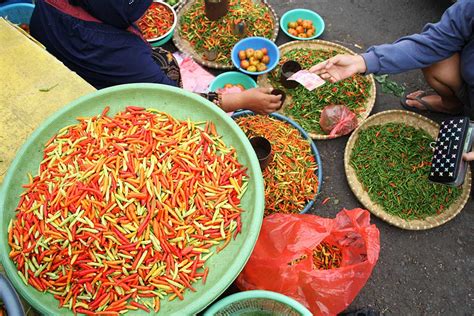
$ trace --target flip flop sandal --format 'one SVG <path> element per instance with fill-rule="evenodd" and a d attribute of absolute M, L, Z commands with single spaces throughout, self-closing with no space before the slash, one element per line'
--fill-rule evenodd
<path fill-rule="evenodd" d="M 424 113 L 428 112 L 437 113 L 445 113 L 436 110 L 431 107 L 432 106 L 421 98 L 432 95 L 436 95 L 436 93 L 434 93 L 422 92 L 421 94 L 417 96 L 413 99 L 408 99 L 407 97 L 408 93 L 402 97 L 400 101 L 403 108 L 409 111 L 411 111 L 417 113 Z M 418 101 L 423 107 L 424 108 L 420 108 L 413 106 L 411 106 L 407 104 L 407 100 L 411 100 Z"/>
<path fill-rule="evenodd" d="M 456 113 L 450 113 L 439 111 L 433 108 L 429 103 L 422 99 L 423 98 L 427 96 L 435 95 L 439 95 L 437 93 L 433 92 L 422 92 L 421 94 L 417 96 L 413 99 L 408 99 L 407 97 L 408 93 L 403 97 L 402 97 L 400 101 L 403 108 L 409 111 L 411 111 L 420 114 L 427 113 L 427 112 L 454 116 L 462 114 L 462 110 Z M 424 107 L 420 108 L 412 106 L 411 106 L 407 104 L 407 100 L 412 100 L 417 101 Z"/>

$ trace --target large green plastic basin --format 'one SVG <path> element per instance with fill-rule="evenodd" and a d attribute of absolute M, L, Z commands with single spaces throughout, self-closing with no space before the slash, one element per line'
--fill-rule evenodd
<path fill-rule="evenodd" d="M 73 315 L 68 309 L 59 309 L 57 300 L 50 294 L 42 293 L 30 286 L 26 286 L 18 276 L 16 267 L 8 256 L 10 249 L 7 239 L 7 225 L 14 216 L 22 189 L 21 185 L 27 182 L 27 173 L 36 174 L 42 155 L 43 145 L 62 127 L 77 122 L 75 117 L 98 115 L 107 104 L 111 108 L 110 115 L 123 110 L 127 105 L 144 106 L 166 112 L 181 120 L 189 119 L 197 121 L 210 120 L 215 123 L 218 133 L 223 136 L 225 143 L 236 148 L 239 161 L 247 167 L 250 178 L 248 189 L 242 200 L 242 206 L 245 211 L 242 215 L 242 232 L 225 249 L 208 260 L 209 273 L 205 286 L 200 281 L 194 285 L 198 292 L 186 291 L 182 302 L 178 299 L 168 303 L 167 299 L 162 300 L 160 315 L 192 315 L 203 309 L 218 297 L 233 281 L 243 268 L 253 249 L 259 233 L 263 217 L 264 207 L 264 190 L 263 181 L 257 158 L 246 136 L 229 116 L 210 102 L 199 96 L 174 87 L 152 84 L 130 84 L 104 89 L 80 98 L 67 105 L 44 122 L 40 126 L 31 136 L 20 150 L 12 163 L 4 180 L 0 194 L 0 245 L 1 259 L 9 278 L 19 293 L 23 297 L 36 309 L 46 315 Z M 146 315 L 144 311 L 129 311 L 126 315 Z"/>

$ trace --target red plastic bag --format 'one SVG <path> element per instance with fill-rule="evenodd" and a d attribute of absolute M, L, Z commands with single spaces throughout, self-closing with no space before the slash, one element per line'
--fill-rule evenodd
<path fill-rule="evenodd" d="M 357 118 L 355 114 L 344 105 L 331 105 L 324 107 L 320 117 L 320 125 L 323 131 L 331 136 L 341 135 L 345 135 L 349 133 L 357 127 Z"/>
<path fill-rule="evenodd" d="M 346 309 L 366 283 L 378 259 L 380 247 L 379 232 L 375 225 L 370 225 L 370 215 L 368 211 L 361 209 L 348 210 L 344 209 L 334 219 L 322 218 L 314 215 L 296 214 L 274 214 L 264 219 L 261 231 L 254 250 L 248 262 L 236 282 L 238 287 L 242 290 L 266 290 L 278 292 L 293 298 L 307 307 L 315 315 L 334 315 Z M 312 253 L 314 248 L 323 241 L 328 242 L 339 246 L 342 251 L 342 260 L 341 267 L 329 270 L 317 270 L 313 268 Z M 305 254 L 307 258 L 294 265 L 288 265 Z"/>

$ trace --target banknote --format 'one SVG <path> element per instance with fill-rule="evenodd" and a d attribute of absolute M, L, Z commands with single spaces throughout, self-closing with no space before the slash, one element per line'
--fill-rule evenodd
<path fill-rule="evenodd" d="M 327 82 L 326 81 L 316 74 L 313 73 L 308 70 L 300 70 L 292 75 L 292 76 L 287 79 L 296 81 L 302 85 L 307 89 L 311 91 L 325 84 Z"/>

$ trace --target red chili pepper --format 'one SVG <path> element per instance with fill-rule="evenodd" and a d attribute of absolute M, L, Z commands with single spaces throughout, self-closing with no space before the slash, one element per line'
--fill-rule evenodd
<path fill-rule="evenodd" d="M 153 2 L 146 12 L 144 16 L 138 21 L 138 25 L 145 39 L 151 39 L 156 38 L 162 36 L 168 32 L 171 28 L 174 22 L 174 16 L 172 12 L 165 5 L 155 2 Z M 138 109 L 137 111 L 143 110 L 142 108 L 134 107 Z M 133 110 L 132 108 L 129 109 Z"/>

